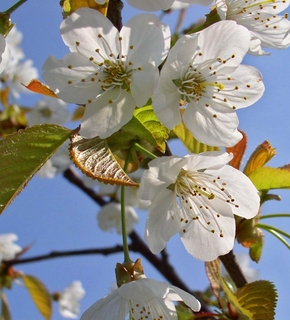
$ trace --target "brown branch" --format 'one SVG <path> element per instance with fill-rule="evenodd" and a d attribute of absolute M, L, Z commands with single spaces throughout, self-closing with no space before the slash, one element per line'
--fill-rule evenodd
<path fill-rule="evenodd" d="M 56 258 L 84 255 L 90 255 L 94 254 L 109 255 L 115 253 L 123 252 L 123 246 L 119 245 L 114 246 L 116 247 L 103 248 L 85 249 L 76 250 L 60 251 L 53 251 L 47 254 L 40 255 L 32 257 L 26 258 L 16 258 L 12 260 L 5 261 L 1 261 L 8 267 L 14 265 L 41 261 Z M 134 251 L 133 247 L 132 250 Z"/>
<path fill-rule="evenodd" d="M 118 30 L 120 31 L 122 27 L 122 19 L 121 12 L 123 8 L 123 4 L 121 0 L 109 0 L 109 3 L 107 13 L 107 17 Z"/>
<path fill-rule="evenodd" d="M 108 203 L 109 202 L 105 201 L 103 197 L 99 195 L 93 190 L 85 186 L 83 182 L 72 168 L 69 168 L 63 172 L 63 175 L 67 180 L 80 189 L 86 194 L 101 207 Z"/>
<path fill-rule="evenodd" d="M 227 254 L 219 257 L 219 258 L 222 262 L 225 268 L 234 282 L 238 289 L 246 285 L 247 283 L 247 281 L 244 275 L 243 274 L 241 269 L 238 263 L 237 262 L 234 254 L 233 251 L 231 251 Z"/>

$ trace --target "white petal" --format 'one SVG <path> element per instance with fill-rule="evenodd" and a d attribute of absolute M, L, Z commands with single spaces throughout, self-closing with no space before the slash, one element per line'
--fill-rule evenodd
<path fill-rule="evenodd" d="M 185 156 L 185 157 L 187 161 L 186 163 L 183 167 L 183 169 L 191 171 L 203 171 L 207 169 L 215 170 L 220 168 L 227 164 L 233 157 L 233 155 L 226 152 L 217 151 L 214 151 L 210 152 L 206 152 L 198 154 L 190 154 Z"/>
<path fill-rule="evenodd" d="M 258 214 L 260 203 L 260 198 L 257 190 L 249 178 L 240 171 L 235 169 L 230 166 L 225 166 L 215 171 L 214 174 L 222 177 L 225 182 L 226 180 L 226 186 L 228 191 L 232 196 L 234 200 L 235 198 L 234 204 L 238 205 L 238 207 L 232 205 L 232 212 L 237 215 L 248 219 L 252 218 Z M 209 173 L 213 173 L 210 169 L 205 171 Z"/>
<path fill-rule="evenodd" d="M 104 60 L 95 50 L 100 48 L 100 53 L 107 59 L 111 60 L 110 55 L 111 53 L 117 57 L 119 50 L 119 41 L 118 43 L 119 32 L 105 16 L 96 10 L 85 8 L 80 8 L 63 21 L 61 25 L 61 34 L 64 42 L 69 47 L 71 51 L 77 51 L 87 58 L 92 57 L 97 61 L 101 62 Z"/>
<path fill-rule="evenodd" d="M 225 70 L 239 65 L 247 52 L 249 48 L 250 44 L 250 40 L 251 36 L 249 31 L 244 27 L 237 24 L 233 21 L 220 21 L 200 32 L 198 38 L 198 44 L 201 48 L 200 51 L 203 55 L 198 55 L 195 60 L 196 63 L 201 63 L 201 62 L 215 58 L 220 58 L 221 60 L 226 62 L 221 65 L 222 69 L 226 72 Z M 221 37 L 224 40 L 220 41 Z M 216 36 L 218 33 L 219 37 Z"/>
<path fill-rule="evenodd" d="M 156 67 L 164 60 L 169 50 L 171 36 L 169 26 L 166 25 L 159 20 L 156 15 L 150 14 L 139 14 L 130 19 L 123 27 L 120 33 L 122 40 L 122 53 L 128 55 L 128 60 L 132 62 L 136 66 L 143 65 L 143 63 L 149 61 L 155 63 Z"/>
<path fill-rule="evenodd" d="M 172 285 L 169 286 L 170 291 L 167 296 L 167 298 L 176 301 L 184 301 L 184 303 L 194 311 L 196 311 L 196 312 L 200 310 L 201 306 L 200 302 L 193 296 L 192 295 L 177 287 Z M 178 296 L 180 297 L 176 297 L 176 293 Z"/>
<path fill-rule="evenodd" d="M 139 280 L 127 283 L 122 285 L 118 290 L 121 297 L 127 299 L 125 300 L 130 300 L 145 304 L 149 302 L 153 299 L 158 297 L 159 298 L 164 298 L 168 291 L 168 284 L 165 282 L 160 282 L 152 279 L 144 278 Z"/>
<path fill-rule="evenodd" d="M 91 138 L 98 136 L 103 139 L 107 138 L 109 136 L 120 129 L 124 125 L 132 118 L 135 106 L 135 102 L 131 95 L 123 90 L 118 88 L 115 88 L 102 94 L 96 99 L 91 103 L 87 104 L 86 107 L 81 126 L 80 135 L 81 135 L 87 138 Z"/>
<path fill-rule="evenodd" d="M 61 60 L 59 60 L 52 56 L 47 59 L 43 67 L 43 78 L 53 91 L 59 91 L 57 94 L 61 99 L 67 102 L 72 103 L 84 104 L 88 102 L 88 100 L 93 99 L 100 93 L 100 86 L 97 81 L 92 81 L 92 77 L 96 80 L 95 74 L 97 70 L 95 66 L 87 59 L 76 53 L 70 53 Z"/>
<path fill-rule="evenodd" d="M 100 300 L 96 302 L 87 310 L 82 314 L 81 320 L 100 320 L 109 319 L 124 320 L 126 315 L 128 314 L 128 310 L 126 300 L 119 295 L 118 290 L 116 290 L 111 293 Z"/>
<path fill-rule="evenodd" d="M 211 261 L 215 259 L 220 255 L 223 255 L 227 253 L 233 248 L 235 236 L 235 220 L 233 215 L 227 206 L 228 206 L 225 202 L 217 201 L 210 203 L 210 199 L 208 205 L 213 212 L 213 214 L 220 214 L 220 218 L 216 218 L 218 221 L 218 228 L 222 231 L 223 237 L 220 236 L 220 232 L 215 228 L 215 232 L 213 233 L 209 230 L 211 226 L 205 225 L 200 222 L 201 218 L 197 220 L 191 220 L 180 232 L 181 239 L 187 251 L 195 258 L 205 261 Z M 208 216 L 204 218 L 213 224 L 214 220 L 212 216 L 209 212 L 209 210 L 205 210 L 204 214 L 208 211 Z"/>
<path fill-rule="evenodd" d="M 180 230 L 180 224 L 178 220 L 179 218 L 178 212 L 173 211 L 174 207 L 174 203 L 176 203 L 176 197 L 174 193 L 170 190 L 164 189 L 159 192 L 156 196 L 153 202 L 148 210 L 148 216 L 146 224 L 145 240 L 146 240 L 150 249 L 154 254 L 159 253 L 163 249 L 170 238 Z"/>
<path fill-rule="evenodd" d="M 190 104 L 185 111 L 183 115 L 183 120 L 186 127 L 192 132 L 194 137 L 199 141 L 208 145 L 213 146 L 226 146 L 228 147 L 233 146 L 242 139 L 242 136 L 237 129 L 238 125 L 238 120 L 237 116 L 235 112 L 223 112 L 225 113 L 217 112 L 210 108 L 196 108 Z"/>
<path fill-rule="evenodd" d="M 152 94 L 154 89 L 155 82 L 157 70 L 151 63 L 146 63 L 148 64 L 142 66 L 142 70 L 134 72 L 131 77 L 131 82 L 130 87 L 132 95 L 136 102 L 136 106 L 141 107 L 145 105 Z"/>

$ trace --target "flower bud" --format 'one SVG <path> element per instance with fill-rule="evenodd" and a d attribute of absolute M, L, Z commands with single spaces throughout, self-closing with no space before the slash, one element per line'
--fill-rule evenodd
<path fill-rule="evenodd" d="M 276 149 L 271 146 L 270 142 L 266 140 L 256 148 L 257 149 L 253 152 L 244 169 L 244 174 L 248 175 L 252 172 L 259 168 L 264 166 L 267 162 L 271 160 L 274 155 L 276 155 Z"/>

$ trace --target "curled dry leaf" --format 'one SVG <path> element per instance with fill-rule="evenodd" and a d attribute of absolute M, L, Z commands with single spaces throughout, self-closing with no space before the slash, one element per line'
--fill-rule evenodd
<path fill-rule="evenodd" d="M 108 183 L 110 184 L 130 186 L 138 186 L 138 183 L 134 182 L 125 172 L 120 165 L 116 160 L 113 154 L 105 141 L 97 137 L 90 139 L 86 139 L 78 134 L 76 134 L 71 138 L 70 153 L 71 157 L 76 166 L 85 174 L 90 177 L 106 184 Z"/>

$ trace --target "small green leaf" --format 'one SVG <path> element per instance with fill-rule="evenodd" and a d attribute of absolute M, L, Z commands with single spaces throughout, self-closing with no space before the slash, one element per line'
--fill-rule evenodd
<path fill-rule="evenodd" d="M 9 205 L 16 196 L 20 193 L 31 178 L 59 147 L 69 138 L 73 131 L 63 127 L 55 125 L 43 124 L 45 125 L 37 125 L 7 136 L 2 140 L 0 142 L 0 214 Z"/>
<path fill-rule="evenodd" d="M 238 289 L 235 293 L 231 292 L 225 280 L 221 279 L 223 288 L 225 292 L 227 297 L 236 308 L 245 316 L 250 320 L 273 320 L 275 315 L 275 310 L 277 298 L 277 294 L 276 290 L 274 286 L 271 282 L 262 280 L 253 282 L 248 284 L 243 287 Z"/>
<path fill-rule="evenodd" d="M 33 276 L 29 275 L 23 275 L 22 278 L 23 282 L 37 308 L 43 317 L 47 320 L 51 319 L 52 311 L 52 300 L 49 292 L 45 285 L 37 278 Z"/>
<path fill-rule="evenodd" d="M 200 142 L 194 138 L 191 132 L 187 129 L 183 123 L 182 121 L 180 124 L 173 128 L 173 131 L 176 135 L 181 141 L 190 153 L 199 153 L 209 151 L 219 151 L 220 149 L 219 147 L 209 146 Z"/>
<path fill-rule="evenodd" d="M 135 109 L 132 119 L 118 132 L 117 132 L 107 139 L 109 145 L 112 151 L 119 150 L 121 145 L 124 148 L 129 148 L 133 142 L 139 142 L 143 140 L 150 144 L 152 146 L 156 148 L 164 154 L 166 146 L 166 141 L 169 136 L 169 131 L 158 119 L 156 115 L 153 110 L 152 106 L 146 106 L 144 107 Z"/>
<path fill-rule="evenodd" d="M 11 320 L 11 316 L 8 303 L 6 296 L 4 292 L 2 292 L 1 295 L 1 317 L 0 319 L 3 320 Z"/>
<path fill-rule="evenodd" d="M 273 189 L 290 188 L 290 171 L 286 169 L 280 168 L 265 167 L 261 167 L 251 172 L 248 176 L 258 190 L 268 190 Z"/>
<path fill-rule="evenodd" d="M 190 320 L 194 319 L 194 315 L 192 310 L 188 307 L 180 303 L 176 307 L 177 314 L 178 316 L 178 320 Z"/>
<path fill-rule="evenodd" d="M 261 320 L 259 319 L 268 320 L 273 320 L 275 315 L 275 310 L 277 299 L 277 294 L 276 290 L 274 286 L 270 281 L 261 280 L 250 283 L 243 287 L 239 289 L 235 292 L 235 295 L 239 301 L 242 307 L 250 311 L 253 315 L 253 320 Z"/>
<path fill-rule="evenodd" d="M 236 296 L 231 290 L 228 285 L 226 281 L 221 277 L 221 283 L 224 291 L 228 299 L 238 310 L 250 320 L 253 320 L 253 314 L 247 309 L 242 306 L 239 300 Z"/>

